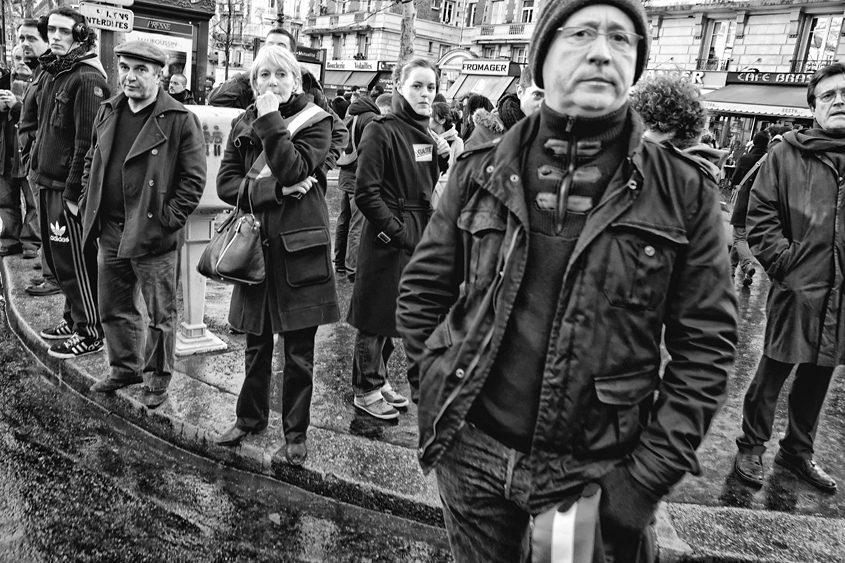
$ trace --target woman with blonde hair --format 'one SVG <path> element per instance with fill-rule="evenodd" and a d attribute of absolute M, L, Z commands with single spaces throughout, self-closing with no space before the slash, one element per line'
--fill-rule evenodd
<path fill-rule="evenodd" d="M 310 405 L 313 387 L 314 340 L 318 325 L 335 322 L 339 317 L 330 253 L 329 220 L 325 198 L 326 178 L 322 165 L 330 149 L 332 116 L 309 101 L 302 92 L 300 65 L 289 51 L 279 46 L 266 46 L 257 53 L 251 71 L 251 84 L 257 100 L 234 120 L 217 179 L 217 193 L 226 203 L 239 204 L 243 210 L 253 209 L 260 225 L 264 249 L 266 276 L 262 284 L 234 286 L 228 321 L 234 328 L 246 333 L 245 378 L 236 406 L 237 422 L 217 440 L 220 445 L 237 446 L 248 434 L 260 434 L 266 430 L 269 420 L 274 334 L 281 334 L 284 342 L 284 366 L 282 378 L 282 425 L 285 439 L 284 456 L 291 465 L 302 465 L 307 456 L 306 435 L 310 420 Z M 250 169 L 258 176 L 253 182 L 246 179 Z"/>

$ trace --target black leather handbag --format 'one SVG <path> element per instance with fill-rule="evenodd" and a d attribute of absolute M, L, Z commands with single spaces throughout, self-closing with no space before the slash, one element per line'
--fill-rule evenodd
<path fill-rule="evenodd" d="M 236 207 L 229 212 L 229 217 L 215 230 L 209 243 L 200 258 L 197 268 L 198 272 L 208 278 L 226 283 L 253 285 L 263 282 L 265 278 L 265 262 L 259 222 L 253 213 L 252 202 L 247 187 L 267 163 L 263 151 L 251 168 L 240 187 Z M 240 208 L 241 197 L 246 189 L 250 209 L 247 213 Z"/>

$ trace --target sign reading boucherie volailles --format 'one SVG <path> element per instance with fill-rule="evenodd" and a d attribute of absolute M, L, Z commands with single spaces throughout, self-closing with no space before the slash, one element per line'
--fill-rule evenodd
<path fill-rule="evenodd" d="M 85 16 L 90 27 L 105 30 L 124 32 L 129 32 L 133 29 L 134 21 L 134 13 L 130 10 L 122 9 L 111 6 L 105 5 L 80 2 L 79 7 L 80 12 Z"/>
<path fill-rule="evenodd" d="M 480 59 L 478 60 L 467 60 L 462 63 L 462 74 L 471 74 L 492 75 L 505 76 L 509 75 L 511 62 L 507 60 L 486 60 Z"/>

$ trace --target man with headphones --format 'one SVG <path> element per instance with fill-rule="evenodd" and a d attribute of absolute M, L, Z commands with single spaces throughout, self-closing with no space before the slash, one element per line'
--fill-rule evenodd
<path fill-rule="evenodd" d="M 100 105 L 109 95 L 106 72 L 93 50 L 95 37 L 82 14 L 66 6 L 51 10 L 47 17 L 46 30 L 50 51 L 39 58 L 46 78 L 38 98 L 38 129 L 31 159 L 31 166 L 39 191 L 43 250 L 65 298 L 63 319 L 56 325 L 40 331 L 43 338 L 57 341 L 49 350 L 50 355 L 59 358 L 71 358 L 99 352 L 103 349 L 103 331 L 98 310 L 97 291 L 97 250 L 96 241 L 83 246 L 82 229 L 77 203 L 82 191 L 82 179 L 86 154 L 91 144 L 93 124 Z"/>

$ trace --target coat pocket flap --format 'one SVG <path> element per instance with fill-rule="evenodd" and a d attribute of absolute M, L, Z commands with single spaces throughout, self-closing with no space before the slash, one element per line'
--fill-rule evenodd
<path fill-rule="evenodd" d="M 448 320 L 445 320 L 438 325 L 424 343 L 425 347 L 430 350 L 437 350 L 450 347 L 452 343 L 451 333 Z"/>
<path fill-rule="evenodd" d="M 656 368 L 629 373 L 609 376 L 596 377 L 594 381 L 597 397 L 603 404 L 627 406 L 635 405 L 645 400 L 654 390 L 659 380 Z"/>
<path fill-rule="evenodd" d="M 503 231 L 507 228 L 505 218 L 497 214 L 488 211 L 476 210 L 465 210 L 460 215 L 457 222 L 457 226 L 462 230 L 475 234 L 487 230 L 494 230 Z"/>
<path fill-rule="evenodd" d="M 642 235 L 648 238 L 655 238 L 671 245 L 688 245 L 689 241 L 681 229 L 674 227 L 664 227 L 646 224 L 635 221 L 618 221 L 611 224 L 610 228 L 615 230 L 626 231 Z"/>
<path fill-rule="evenodd" d="M 292 253 L 320 246 L 327 246 L 329 243 L 328 231 L 324 228 L 320 227 L 318 228 L 311 228 L 288 232 L 280 234 L 285 250 Z"/>

